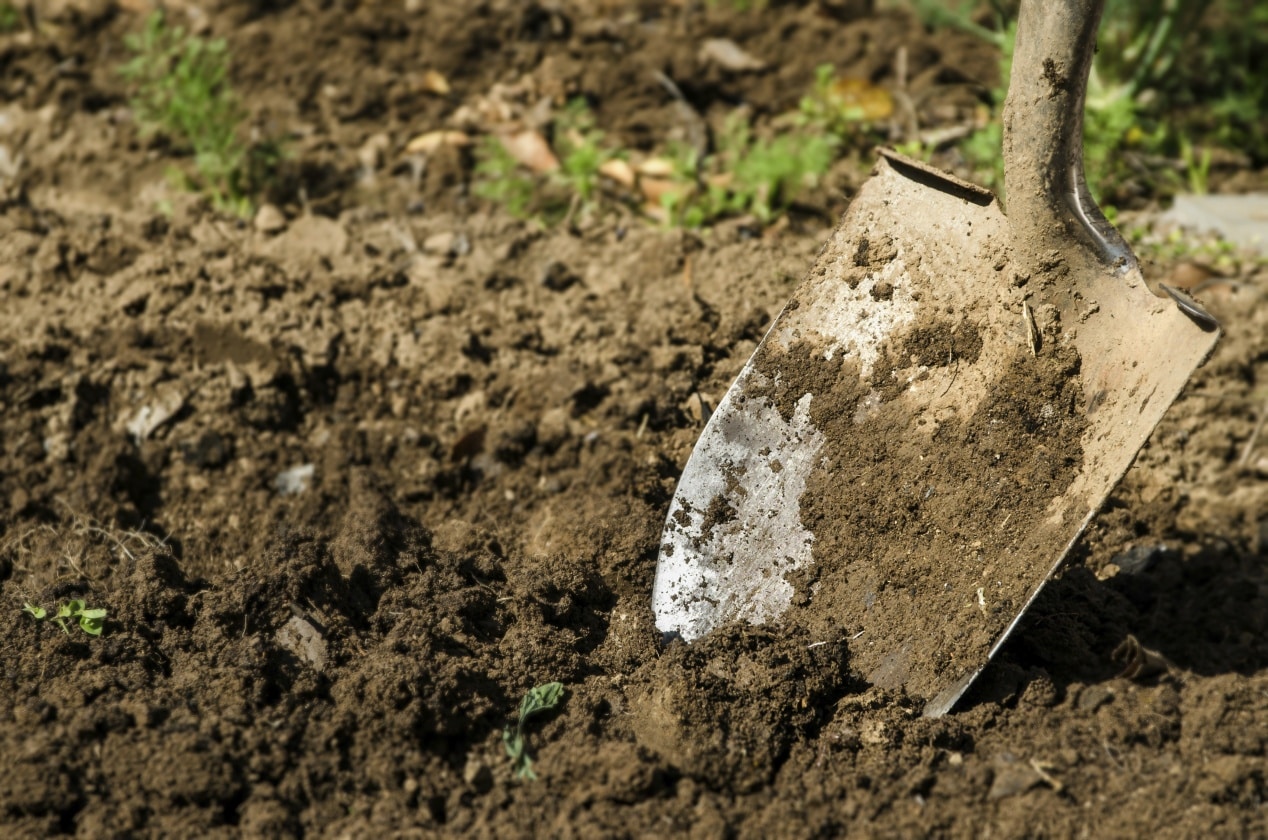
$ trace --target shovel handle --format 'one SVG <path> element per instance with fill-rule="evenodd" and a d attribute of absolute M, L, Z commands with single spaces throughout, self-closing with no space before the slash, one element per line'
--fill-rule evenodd
<path fill-rule="evenodd" d="M 1018 241 L 1031 257 L 1043 260 L 1055 249 L 1062 254 L 1070 253 L 1071 234 L 1096 261 L 1123 273 L 1138 266 L 1130 247 L 1105 217 L 1089 192 L 1083 168 L 1083 120 L 1086 90 L 1104 0 L 1023 0 L 1020 9 L 1011 78 L 1003 114 L 1003 148 L 1008 219 Z"/>

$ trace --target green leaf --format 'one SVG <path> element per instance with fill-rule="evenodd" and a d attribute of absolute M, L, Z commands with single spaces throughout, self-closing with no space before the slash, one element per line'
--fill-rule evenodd
<path fill-rule="evenodd" d="M 519 707 L 519 717 L 514 729 L 508 727 L 503 730 L 502 739 L 504 748 L 512 762 L 513 777 L 522 780 L 534 780 L 538 778 L 533 768 L 533 761 L 527 753 L 523 728 L 526 720 L 534 714 L 554 707 L 560 703 L 565 693 L 562 683 L 552 682 L 533 687 L 525 696 Z"/>
<path fill-rule="evenodd" d="M 178 150 L 193 156 L 193 172 L 184 179 L 187 187 L 205 192 L 217 208 L 242 217 L 249 216 L 253 208 L 252 196 L 264 189 L 275 176 L 275 167 L 262 158 L 254 163 L 248 160 L 257 145 L 278 145 L 270 140 L 255 144 L 246 143 L 241 136 L 246 113 L 229 82 L 229 50 L 223 38 L 207 41 L 168 24 L 160 10 L 149 17 L 142 33 L 126 37 L 124 42 L 133 57 L 118 69 L 134 88 L 132 105 L 143 134 L 164 134 Z"/>
<path fill-rule="evenodd" d="M 534 761 L 525 754 L 520 757 L 514 774 L 517 779 L 535 781 L 539 778 L 533 769 Z"/>
<path fill-rule="evenodd" d="M 514 761 L 518 762 L 523 755 L 524 745 L 524 741 L 522 733 L 508 728 L 503 729 L 502 739 L 504 748 L 510 758 Z"/>
<path fill-rule="evenodd" d="M 564 689 L 562 683 L 552 682 L 536 686 L 528 692 L 521 703 L 519 711 L 519 720 L 521 725 L 532 715 L 552 708 L 558 704 L 563 697 Z"/>
<path fill-rule="evenodd" d="M 23 610 L 31 615 L 36 620 L 44 620 L 47 616 L 47 610 L 40 606 L 36 606 L 29 603 L 24 603 Z"/>

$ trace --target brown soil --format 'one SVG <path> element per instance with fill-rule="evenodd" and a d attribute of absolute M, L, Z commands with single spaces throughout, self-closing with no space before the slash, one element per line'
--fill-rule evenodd
<path fill-rule="evenodd" d="M 675 108 L 650 71 L 665 71 L 710 120 L 741 100 L 766 118 L 792 107 L 822 60 L 878 82 L 892 82 L 896 48 L 906 46 L 910 87 L 922 125 L 969 114 L 997 59 L 966 36 L 929 35 L 903 15 L 853 3 L 774 4 L 759 17 L 716 6 L 621 3 L 208 3 L 201 9 L 236 54 L 235 80 L 256 121 L 293 136 L 290 181 L 278 187 L 286 228 L 264 234 L 165 186 L 166 150 L 138 137 L 115 66 L 138 16 L 111 2 L 71 1 L 44 8 L 40 31 L 0 35 L 5 94 L 0 139 L 17 174 L 0 173 L 0 686 L 0 820 L 13 836 L 585 835 L 808 836 L 1252 836 L 1268 831 L 1268 432 L 1252 441 L 1268 400 L 1268 277 L 1247 273 L 1208 290 L 1205 301 L 1226 325 L 1226 338 L 1163 423 L 1067 567 L 954 715 L 925 721 L 913 699 L 869 685 L 852 673 L 844 641 L 808 647 L 773 628 L 730 628 L 697 644 L 661 646 L 649 603 L 661 525 L 706 406 L 717 402 L 807 268 L 865 168 L 848 161 L 789 226 L 761 238 L 733 223 L 706 235 L 659 230 L 631 217 L 593 219 L 576 231 L 540 231 L 470 197 L 462 155 L 412 166 L 403 146 L 500 81 L 528 80 L 547 95 L 588 94 L 603 129 L 626 147 L 650 147 L 674 128 Z M 500 739 L 526 689 L 553 679 L 566 684 L 565 702 L 527 727 L 539 781 L 514 781 Z M 79 597 L 110 610 L 100 639 L 33 621 L 20 607 Z M 764 73 L 734 74 L 696 64 L 701 40 L 729 36 L 771 65 Z M 1130 635 L 1170 665 L 1129 680 L 1110 654 Z M 454 85 L 448 98 L 425 93 L 417 78 L 433 68 Z M 1073 461 L 1045 466 L 1035 481 L 1059 481 Z M 383 159 L 364 153 L 376 134 L 387 137 Z"/>

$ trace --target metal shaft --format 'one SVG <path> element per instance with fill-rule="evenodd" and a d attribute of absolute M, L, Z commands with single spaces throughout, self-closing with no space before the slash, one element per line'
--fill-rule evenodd
<path fill-rule="evenodd" d="M 1033 252 L 1026 256 L 1042 260 L 1043 253 L 1059 245 L 1068 251 L 1069 236 L 1086 245 L 1086 251 L 1098 262 L 1124 272 L 1137 266 L 1131 249 L 1104 216 L 1088 191 L 1083 164 L 1083 121 L 1086 91 L 1104 0 L 1023 0 L 1020 10 L 1012 73 L 1003 116 L 1003 146 L 1008 217 L 1021 245 Z"/>

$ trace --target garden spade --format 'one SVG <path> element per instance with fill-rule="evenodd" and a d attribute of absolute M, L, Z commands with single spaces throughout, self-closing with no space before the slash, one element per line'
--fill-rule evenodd
<path fill-rule="evenodd" d="M 808 644 L 847 639 L 851 670 L 883 689 L 906 692 L 932 717 L 947 713 L 993 656 L 1066 555 L 1218 337 L 1218 325 L 1193 299 L 1170 287 L 1148 288 L 1130 249 L 1090 198 L 1082 168 L 1082 119 L 1085 89 L 1103 0 L 1023 0 L 1003 126 L 1007 216 L 991 192 L 887 150 L 810 271 L 712 414 L 685 467 L 664 528 L 653 597 L 657 626 L 668 637 L 693 642 L 722 627 L 768 624 L 802 634 Z"/>

